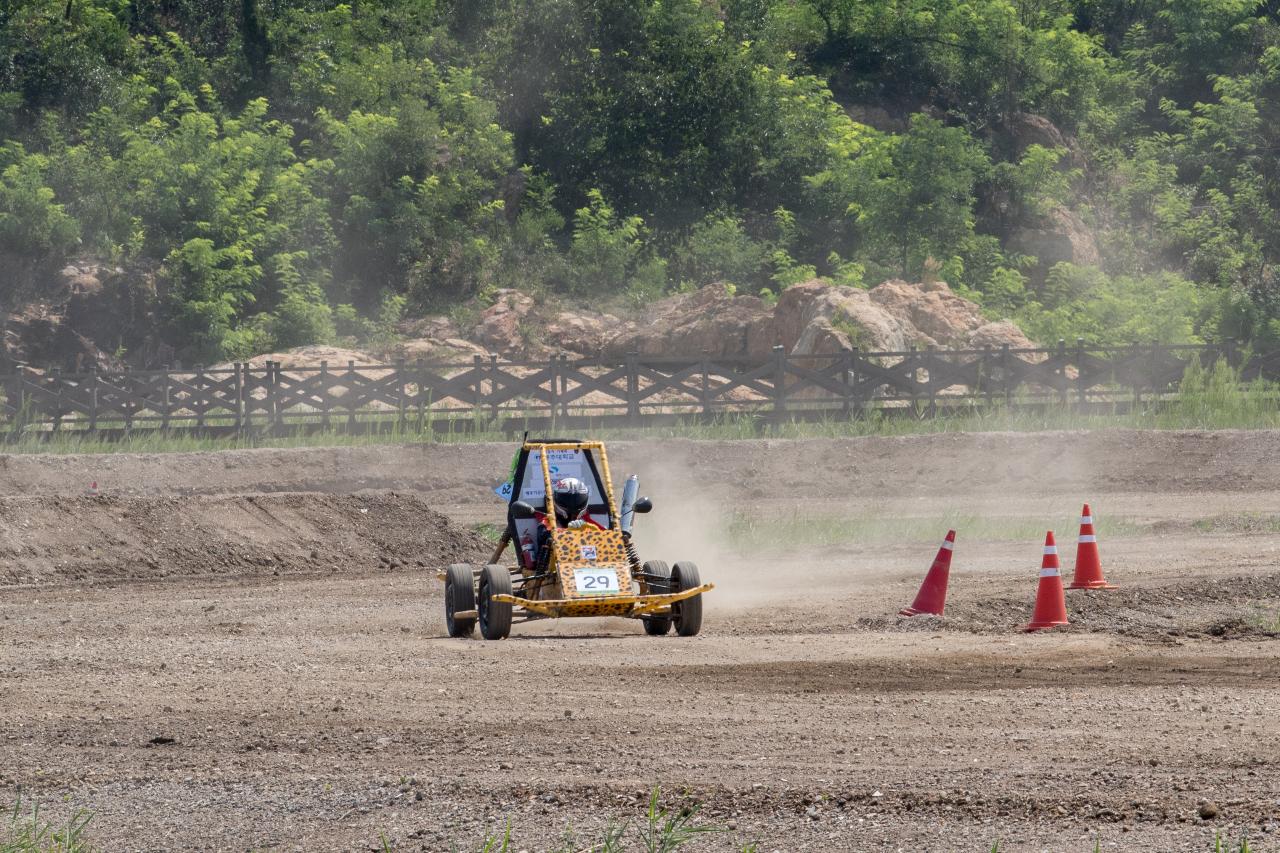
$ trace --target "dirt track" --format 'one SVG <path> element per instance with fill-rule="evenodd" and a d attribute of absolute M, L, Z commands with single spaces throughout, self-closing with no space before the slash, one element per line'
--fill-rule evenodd
<path fill-rule="evenodd" d="M 1280 850 L 1280 650 L 1272 633 L 1280 608 L 1280 434 L 1111 433 L 621 446 L 611 456 L 615 477 L 638 470 L 658 509 L 643 521 L 641 551 L 667 559 L 693 556 L 716 583 L 701 637 L 652 639 L 624 620 L 535 623 L 501 644 L 443 640 L 438 564 L 484 552 L 469 526 L 498 519 L 488 490 L 507 468 L 511 447 L 487 445 L 132 457 L 0 457 L 0 784 L 10 797 L 17 784 L 58 809 L 93 808 L 93 837 L 106 849 L 379 849 L 380 832 L 399 850 L 474 850 L 487 830 L 513 825 L 516 849 L 550 850 L 570 823 L 584 840 L 607 821 L 637 817 L 653 784 L 670 804 L 697 798 L 708 821 L 733 829 L 702 841 L 698 849 L 827 850 L 1004 850 L 1211 850 L 1214 836 L 1249 835 L 1253 850 Z M 1103 557 L 1117 592 L 1071 594 L 1072 630 L 1025 636 L 1040 542 L 960 530 L 946 620 L 898 621 L 942 535 L 934 521 L 953 515 L 1056 527 L 1069 570 L 1074 514 L 1089 499 L 1103 523 Z M 765 518 L 781 513 L 920 521 L 918 534 L 820 548 L 740 550 L 713 531 L 729 506 Z M 91 478 L 103 484 L 103 499 L 78 496 Z M 1196 813 L 1206 799 L 1220 812 L 1206 821 Z"/>

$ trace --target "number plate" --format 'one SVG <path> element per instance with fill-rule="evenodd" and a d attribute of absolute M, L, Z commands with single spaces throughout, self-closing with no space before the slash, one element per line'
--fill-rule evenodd
<path fill-rule="evenodd" d="M 575 587 L 578 595 L 601 595 L 616 594 L 620 592 L 619 582 L 616 570 L 611 568 L 574 569 Z"/>

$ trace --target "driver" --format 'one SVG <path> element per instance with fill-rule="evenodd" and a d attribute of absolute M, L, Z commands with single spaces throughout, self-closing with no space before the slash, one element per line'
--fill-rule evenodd
<path fill-rule="evenodd" d="M 587 513 L 589 498 L 589 489 L 586 483 L 576 477 L 566 477 L 553 484 L 553 498 L 557 527 L 580 528 L 589 522 L 593 523 Z"/>
<path fill-rule="evenodd" d="M 589 516 L 588 509 L 590 494 L 588 485 L 578 478 L 566 477 L 554 483 L 552 491 L 555 518 L 553 524 L 548 514 L 539 512 L 534 515 L 539 520 L 535 565 L 541 565 L 550 543 L 552 527 L 575 529 L 590 525 L 602 530 L 606 529 Z"/>

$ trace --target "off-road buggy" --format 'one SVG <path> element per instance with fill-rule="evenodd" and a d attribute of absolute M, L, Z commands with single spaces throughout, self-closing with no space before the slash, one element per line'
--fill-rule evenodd
<path fill-rule="evenodd" d="M 673 626 L 679 636 L 696 636 L 702 624 L 702 595 L 714 586 L 701 583 L 697 567 L 691 562 L 641 562 L 630 539 L 633 514 L 650 512 L 653 503 L 638 496 L 638 479 L 628 479 L 620 511 L 615 501 L 605 448 L 602 442 L 571 440 L 525 440 L 514 460 L 509 480 L 496 491 L 507 500 L 507 525 L 487 566 L 453 564 L 443 573 L 447 629 L 451 637 L 469 637 L 478 622 L 484 639 L 496 640 L 508 637 L 513 622 L 562 617 L 613 616 L 640 619 L 649 635 L 665 635 Z M 556 525 L 552 483 L 568 476 L 583 480 L 590 490 L 587 513 L 592 522 L 572 529 Z M 514 567 L 498 563 L 511 543 L 517 543 Z"/>

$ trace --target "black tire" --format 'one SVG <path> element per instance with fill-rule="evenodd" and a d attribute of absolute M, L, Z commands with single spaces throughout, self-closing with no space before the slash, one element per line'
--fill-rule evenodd
<path fill-rule="evenodd" d="M 671 570 L 665 561 L 646 561 L 642 566 L 642 571 L 646 574 L 661 576 L 661 580 L 652 580 L 647 582 L 647 594 L 664 594 L 670 591 L 670 584 Z M 664 636 L 669 632 L 671 625 L 671 618 L 668 614 L 659 616 L 648 616 L 642 617 L 646 634 L 653 636 Z"/>
<path fill-rule="evenodd" d="M 486 565 L 480 575 L 478 602 L 479 619 L 482 636 L 487 640 L 500 640 L 509 636 L 512 623 L 513 604 L 490 601 L 491 596 L 499 594 L 512 595 L 512 584 L 510 572 L 506 567 L 498 565 Z"/>
<path fill-rule="evenodd" d="M 672 621 L 679 636 L 690 637 L 699 633 L 702 622 L 703 605 L 701 594 L 672 604 Z M 695 588 L 701 585 L 698 569 L 695 563 L 684 561 L 676 563 L 672 569 L 671 580 L 672 592 L 679 592 Z"/>
<path fill-rule="evenodd" d="M 476 621 L 475 617 L 456 619 L 453 613 L 465 611 L 474 611 L 476 607 L 473 572 L 471 566 L 466 564 L 454 564 L 449 566 L 446 575 L 445 598 L 445 613 L 449 637 L 461 638 L 470 637 L 475 629 Z"/>

